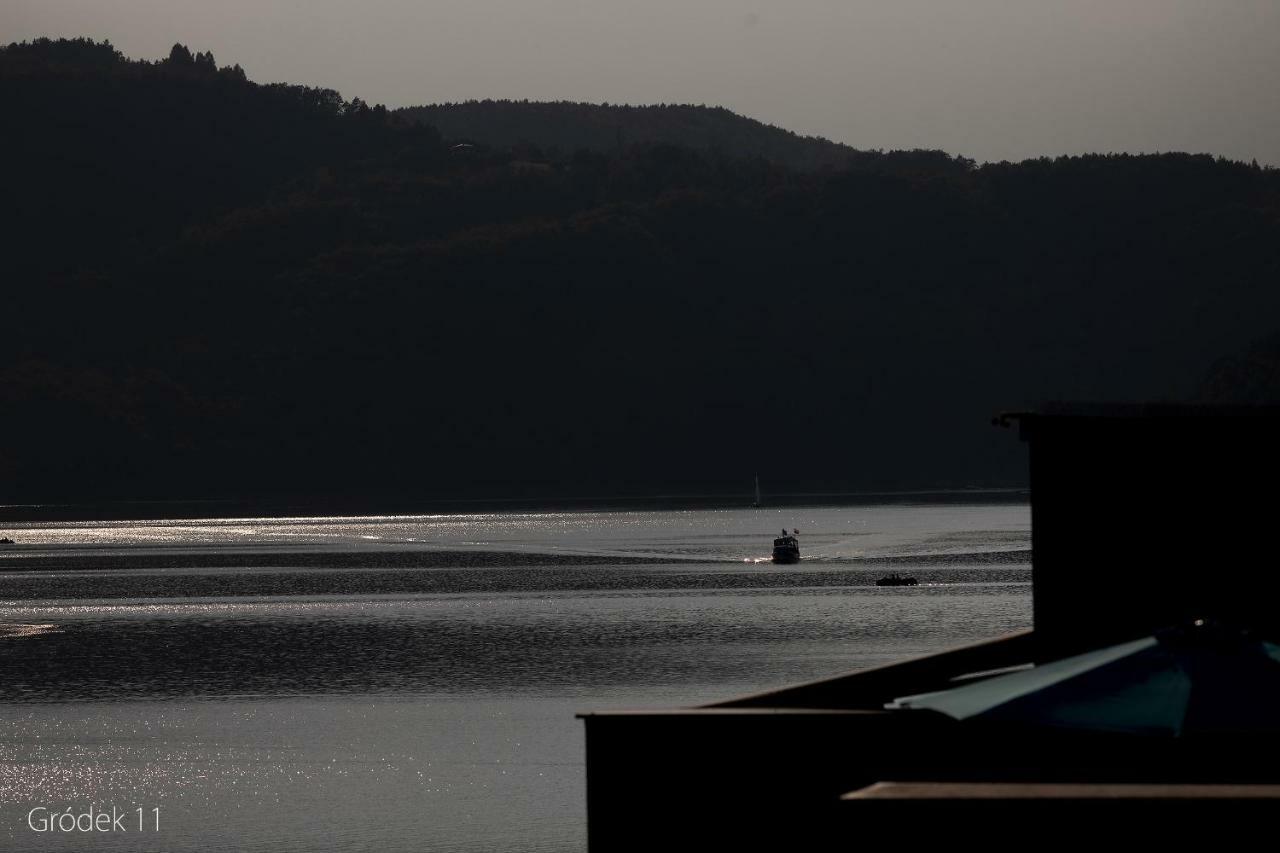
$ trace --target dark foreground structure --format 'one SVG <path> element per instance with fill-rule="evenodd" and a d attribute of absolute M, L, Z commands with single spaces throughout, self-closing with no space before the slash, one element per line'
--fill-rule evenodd
<path fill-rule="evenodd" d="M 1241 637 L 1280 638 L 1280 588 L 1270 524 L 1280 477 L 1280 410 L 1158 406 L 1061 406 L 999 418 L 1003 426 L 1017 425 L 1030 450 L 1033 547 L 1034 630 L 953 651 L 713 705 L 677 710 L 586 714 L 589 848 L 594 852 L 678 849 L 837 850 L 882 843 L 896 848 L 965 840 L 992 849 L 1031 849 L 1062 844 L 1223 844 L 1268 829 L 1280 812 L 1280 710 L 1280 663 L 1258 653 L 1248 667 L 1219 666 L 1182 674 L 1212 683 L 1192 695 L 1153 679 L 1132 689 L 1150 698 L 1149 713 L 1183 720 L 1175 702 L 1187 703 L 1204 730 L 1134 732 L 1123 727 L 1036 725 L 978 718 L 958 720 L 933 710 L 886 710 L 895 699 L 992 681 L 1007 672 L 1046 672 L 1053 661 L 1156 634 L 1170 626 L 1230 625 Z"/>

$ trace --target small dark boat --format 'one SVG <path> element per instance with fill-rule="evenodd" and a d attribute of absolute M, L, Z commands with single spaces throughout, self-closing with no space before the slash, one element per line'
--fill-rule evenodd
<path fill-rule="evenodd" d="M 15 544 L 14 540 L 5 536 L 4 538 L 0 538 L 0 545 L 6 545 Z"/>
<path fill-rule="evenodd" d="M 876 586 L 882 587 L 891 586 L 914 586 L 918 585 L 918 581 L 913 577 L 905 577 L 895 573 L 889 576 L 881 578 L 876 581 Z"/>
<path fill-rule="evenodd" d="M 800 554 L 797 536 L 799 531 L 795 530 L 789 535 L 784 527 L 780 537 L 774 539 L 772 558 L 774 563 L 785 564 L 797 563 L 800 559 Z"/>

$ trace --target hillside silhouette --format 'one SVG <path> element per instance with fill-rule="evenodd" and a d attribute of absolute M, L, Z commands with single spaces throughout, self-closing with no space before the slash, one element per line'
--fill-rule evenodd
<path fill-rule="evenodd" d="M 935 152 L 863 153 L 844 166 L 810 170 L 714 148 L 631 141 L 605 151 L 457 141 L 451 133 L 322 88 L 253 84 L 241 69 L 179 45 L 160 62 L 129 61 L 108 44 L 79 39 L 0 48 L 0 91 L 10 119 L 0 152 L 13 171 L 0 224 L 7 238 L 0 351 L 0 498 L 3 502 L 308 494 L 406 498 L 747 493 L 755 471 L 773 493 L 1018 484 L 1026 471 L 1022 447 L 987 424 L 992 411 L 1043 399 L 1181 398 L 1194 393 L 1210 364 L 1275 331 L 1280 310 L 1280 174 L 1204 155 L 1100 155 L 981 165 Z"/>
<path fill-rule="evenodd" d="M 741 158 L 758 158 L 802 171 L 824 168 L 856 168 L 880 161 L 879 152 L 865 152 L 821 138 L 801 135 L 736 114 L 724 108 L 679 104 L 642 106 L 553 102 L 482 100 L 404 108 L 396 112 L 404 118 L 434 127 L 448 140 L 476 142 L 499 148 L 525 147 L 543 155 L 559 156 L 581 150 L 603 153 L 620 152 L 633 145 L 672 145 Z M 962 170 L 974 164 L 966 161 L 953 162 L 941 151 L 910 152 L 915 160 L 936 170 Z M 907 152 L 903 152 L 899 162 L 905 161 Z"/>
<path fill-rule="evenodd" d="M 1239 351 L 1222 357 L 1213 363 L 1197 391 L 1196 401 L 1210 404 L 1273 406 L 1280 405 L 1280 331 L 1276 331 L 1250 343 Z"/>

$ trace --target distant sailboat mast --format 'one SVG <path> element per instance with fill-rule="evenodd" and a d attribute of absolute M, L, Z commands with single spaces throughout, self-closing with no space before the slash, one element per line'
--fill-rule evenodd
<path fill-rule="evenodd" d="M 761 494 L 760 489 L 758 474 L 755 474 L 755 499 L 752 507 L 758 508 L 762 506 Z"/>

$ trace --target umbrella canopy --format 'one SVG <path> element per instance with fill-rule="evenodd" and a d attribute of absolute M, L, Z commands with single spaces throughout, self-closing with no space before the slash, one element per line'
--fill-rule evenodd
<path fill-rule="evenodd" d="M 960 720 L 977 719 L 1046 726 L 1172 736 L 1212 733 L 1227 734 L 1265 733 L 1280 734 L 1280 647 L 1227 627 L 1201 622 L 1164 631 L 1151 636 L 948 690 L 900 698 L 886 705 L 890 708 L 934 710 Z"/>

